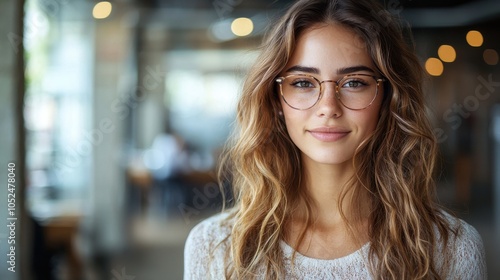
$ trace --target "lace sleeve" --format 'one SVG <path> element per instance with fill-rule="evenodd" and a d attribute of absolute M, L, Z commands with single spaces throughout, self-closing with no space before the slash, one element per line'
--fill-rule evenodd
<path fill-rule="evenodd" d="M 192 229 L 190 233 L 187 238 L 184 250 L 184 280 L 193 279 L 199 279 L 199 275 L 207 275 L 208 269 L 208 265 L 206 261 L 209 257 L 209 252 L 208 243 L 204 239 L 206 228 L 202 222 Z"/>
<path fill-rule="evenodd" d="M 219 214 L 204 221 L 194 227 L 188 236 L 184 250 L 184 280 L 199 279 L 224 279 L 224 260 L 225 246 L 218 246 L 221 241 L 224 240 L 228 233 L 226 229 L 221 224 L 221 220 L 226 216 Z"/>
<path fill-rule="evenodd" d="M 483 280 L 487 279 L 487 272 L 484 247 L 481 237 L 475 228 L 468 224 L 460 220 L 461 228 L 454 245 L 450 249 L 454 250 L 450 253 L 454 258 L 450 276 L 451 279 Z"/>

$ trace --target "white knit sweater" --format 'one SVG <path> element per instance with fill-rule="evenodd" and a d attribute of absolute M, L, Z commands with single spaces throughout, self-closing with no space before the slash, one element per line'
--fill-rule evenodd
<path fill-rule="evenodd" d="M 222 241 L 230 234 L 230 225 L 222 222 L 228 215 L 224 212 L 203 221 L 193 228 L 188 237 L 185 245 L 184 280 L 197 279 L 225 279 L 224 273 L 226 264 L 224 260 L 230 242 L 229 238 L 217 246 Z M 346 256 L 331 260 L 315 259 L 296 253 L 294 267 L 291 263 L 291 259 L 294 249 L 282 241 L 281 245 L 284 261 L 286 274 L 285 279 L 372 279 L 367 264 L 367 258 L 370 245 L 368 242 L 358 250 Z M 452 252 L 451 270 L 448 279 L 480 280 L 487 279 L 484 248 L 480 235 L 473 227 L 461 220 L 448 216 L 451 223 L 461 227 L 460 234 L 445 247 Z M 443 260 L 437 257 L 436 264 L 439 268 Z M 259 279 L 266 279 L 264 275 Z"/>

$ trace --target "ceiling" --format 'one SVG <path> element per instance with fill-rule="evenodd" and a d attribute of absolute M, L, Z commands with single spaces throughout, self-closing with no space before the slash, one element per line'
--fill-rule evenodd
<path fill-rule="evenodd" d="M 160 14 L 153 17 L 153 22 L 162 23 L 173 26 L 192 28 L 197 25 L 206 26 L 209 18 L 221 19 L 229 17 L 265 15 L 269 19 L 294 1 L 288 0 L 275 0 L 271 1 L 261 0 L 149 0 L 136 0 L 135 4 L 146 10 L 152 11 L 152 14 Z M 452 27 L 476 24 L 493 19 L 500 18 L 500 1 L 496 0 L 402 0 L 379 0 L 392 12 L 401 12 L 402 16 L 415 28 Z M 201 17 L 185 17 L 179 21 L 175 15 L 164 17 L 169 11 L 178 15 L 182 11 L 191 11 Z M 172 22 L 170 18 L 177 19 Z"/>
<path fill-rule="evenodd" d="M 402 16 L 410 23 L 413 28 L 441 28 L 460 27 L 476 25 L 486 22 L 500 19 L 500 1 L 496 0 L 468 1 L 458 0 L 460 1 L 449 1 L 447 0 L 435 1 L 436 3 L 424 5 L 422 2 L 431 3 L 431 1 L 403 0 L 403 2 L 407 2 L 408 6 L 403 5 Z"/>
<path fill-rule="evenodd" d="M 402 0 L 400 1 L 402 6 L 408 8 L 447 8 L 459 6 L 466 3 L 478 2 L 479 1 L 467 0 L 414 0 Z M 381 1 L 384 2 L 391 2 L 391 0 L 387 0 L 385 1 Z"/>
<path fill-rule="evenodd" d="M 193 8 L 202 9 L 211 8 L 218 5 L 221 6 L 227 5 L 228 6 L 237 6 L 244 9 L 248 8 L 253 9 L 266 9 L 274 7 L 282 7 L 295 1 L 291 0 L 275 0 L 271 1 L 261 0 L 255 0 L 251 1 L 247 0 L 194 0 L 188 1 L 184 0 L 136 0 L 136 3 L 142 6 L 154 8 L 170 7 L 173 8 Z M 408 8 L 426 8 L 449 7 L 453 7 L 468 3 L 478 2 L 479 1 L 467 0 L 391 0 L 378 0 L 386 5 L 394 5 L 398 3 L 402 6 Z"/>
<path fill-rule="evenodd" d="M 138 15 L 138 21 L 132 24 L 143 27 L 147 40 L 155 42 L 148 46 L 173 49 L 191 48 L 198 49 L 225 48 L 229 49 L 248 48 L 260 41 L 260 37 L 270 22 L 294 1 L 290 0 L 109 0 L 118 6 L 122 5 L 128 10 Z M 398 13 L 408 22 L 413 29 L 429 30 L 467 27 L 481 25 L 487 25 L 493 29 L 500 25 L 500 0 L 379 0 L 393 13 Z M 234 40 L 235 36 L 228 39 L 214 39 L 214 27 L 219 26 L 225 26 L 225 30 L 230 30 L 231 21 L 238 17 L 247 17 L 252 19 L 254 23 L 254 30 L 251 35 Z M 82 9 L 78 9 L 71 5 L 66 5 L 68 17 L 75 17 L 82 16 Z M 97 0 L 83 0 L 67 3 L 85 3 L 91 7 Z M 38 0 L 41 5 L 46 5 L 47 1 Z"/>
<path fill-rule="evenodd" d="M 167 28 L 170 34 L 178 44 L 189 41 L 191 46 L 196 45 L 202 48 L 210 48 L 210 42 L 206 41 L 207 29 L 210 36 L 216 24 L 230 26 L 231 20 L 238 17 L 247 17 L 252 19 L 255 24 L 253 37 L 259 37 L 271 20 L 294 1 L 288 0 L 276 0 L 270 1 L 260 0 L 142 0 L 134 0 L 136 5 L 143 11 L 142 24 L 159 29 Z M 495 0 L 380 0 L 392 13 L 398 13 L 415 29 L 440 28 L 450 28 L 477 25 L 491 20 L 500 21 L 500 1 Z M 235 48 L 234 44 L 240 44 L 244 45 L 252 42 L 252 36 L 248 38 L 241 38 L 237 40 L 231 40 L 237 37 L 217 41 L 217 47 L 221 47 L 221 43 L 226 42 L 228 48 Z M 178 48 L 184 46 L 168 46 Z"/>

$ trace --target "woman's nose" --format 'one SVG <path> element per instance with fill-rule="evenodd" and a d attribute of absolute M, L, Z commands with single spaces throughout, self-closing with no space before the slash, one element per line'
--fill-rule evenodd
<path fill-rule="evenodd" d="M 322 85 L 322 94 L 320 100 L 318 101 L 316 114 L 321 117 L 325 117 L 329 118 L 332 117 L 339 118 L 342 114 L 342 105 L 340 104 L 340 100 L 338 100 L 336 92 L 336 86 L 335 82 L 325 81 Z"/>

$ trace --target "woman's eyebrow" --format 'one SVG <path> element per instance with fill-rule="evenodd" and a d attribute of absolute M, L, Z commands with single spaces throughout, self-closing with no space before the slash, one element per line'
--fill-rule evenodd
<path fill-rule="evenodd" d="M 285 71 L 286 73 L 291 72 L 303 72 L 311 74 L 320 74 L 320 70 L 319 69 L 314 67 L 310 67 L 298 65 L 295 65 L 289 68 Z"/>
<path fill-rule="evenodd" d="M 365 72 L 376 73 L 373 69 L 367 66 L 361 65 L 355 65 L 357 66 L 353 66 L 345 67 L 337 69 L 337 74 L 342 75 L 358 72 L 365 71 Z M 292 72 L 302 72 L 312 74 L 320 74 L 321 71 L 318 68 L 299 65 L 294 65 L 286 70 L 285 72 L 287 73 Z"/>
<path fill-rule="evenodd" d="M 361 65 L 358 65 L 354 66 L 342 68 L 337 69 L 337 73 L 340 75 L 350 74 L 351 73 L 364 71 L 367 72 L 376 73 L 373 69 L 367 66 Z"/>

